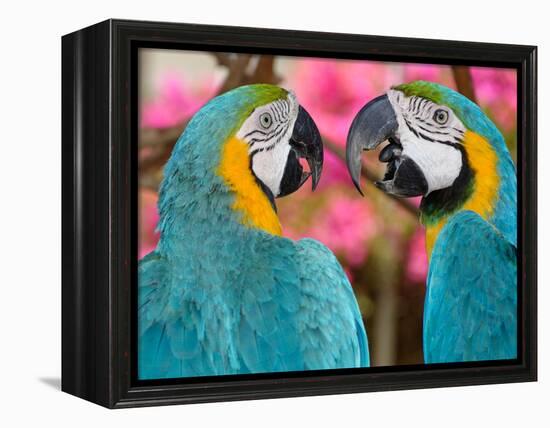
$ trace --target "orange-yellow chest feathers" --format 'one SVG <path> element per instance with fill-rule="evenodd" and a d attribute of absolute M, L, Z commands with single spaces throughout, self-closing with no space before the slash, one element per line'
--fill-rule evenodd
<path fill-rule="evenodd" d="M 472 131 L 466 131 L 464 136 L 463 145 L 467 155 L 468 162 L 473 174 L 472 192 L 460 209 L 474 211 L 482 217 L 487 220 L 493 215 L 497 199 L 500 182 L 500 178 L 498 174 L 497 165 L 498 158 L 495 151 L 487 140 Z M 450 214 L 443 217 L 437 222 L 426 227 L 426 242 L 428 257 L 430 257 L 437 238 L 440 232 L 448 220 Z"/>
<path fill-rule="evenodd" d="M 243 141 L 235 137 L 231 137 L 223 146 L 222 151 L 221 161 L 218 167 L 217 174 L 222 177 L 225 183 L 235 193 L 235 198 L 231 208 L 239 214 L 241 223 L 246 226 L 260 229 L 274 235 L 282 235 L 282 230 L 281 225 L 277 215 L 268 198 L 257 182 L 250 169 L 250 160 L 248 152 L 248 145 Z"/>

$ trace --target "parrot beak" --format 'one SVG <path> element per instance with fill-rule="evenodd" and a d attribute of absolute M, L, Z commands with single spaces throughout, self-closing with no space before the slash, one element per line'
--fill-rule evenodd
<path fill-rule="evenodd" d="M 427 192 L 428 187 L 425 177 L 418 165 L 411 159 L 402 155 L 403 148 L 396 133 L 399 127 L 396 115 L 387 95 L 382 95 L 372 100 L 363 107 L 356 116 L 353 121 L 348 135 L 346 149 L 346 162 L 353 182 L 359 192 L 363 195 L 360 185 L 362 163 L 361 154 L 363 150 L 374 150 L 383 142 L 388 140 L 389 144 L 380 152 L 379 160 L 387 164 L 386 172 L 383 180 L 375 182 L 376 186 L 387 193 L 400 197 L 420 196 Z"/>
<path fill-rule="evenodd" d="M 373 150 L 395 133 L 398 128 L 398 123 L 392 106 L 386 94 L 372 100 L 363 107 L 356 116 L 353 121 L 347 138 L 346 151 L 346 162 L 353 182 L 360 194 L 363 195 L 360 185 L 361 171 L 362 166 L 361 155 L 363 150 Z"/>
<path fill-rule="evenodd" d="M 319 181 L 321 175 L 323 163 L 323 148 L 320 133 L 315 123 L 309 114 L 303 107 L 299 106 L 299 110 L 297 118 L 295 122 L 292 135 L 290 140 L 291 150 L 288 157 L 283 177 L 281 182 L 280 191 L 277 197 L 285 196 L 294 192 L 300 188 L 311 175 L 312 179 L 312 190 L 315 190 Z M 298 159 L 305 158 L 308 164 L 310 171 L 305 173 Z"/>

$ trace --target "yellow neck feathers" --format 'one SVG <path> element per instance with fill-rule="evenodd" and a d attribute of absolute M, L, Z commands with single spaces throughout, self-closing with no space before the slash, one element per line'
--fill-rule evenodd
<path fill-rule="evenodd" d="M 248 146 L 245 142 L 235 137 L 228 140 L 223 147 L 222 152 L 221 161 L 217 171 L 218 175 L 222 177 L 227 185 L 235 194 L 235 199 L 231 208 L 236 211 L 241 213 L 241 223 L 246 226 L 260 229 L 274 235 L 282 235 L 282 229 L 278 218 L 268 198 L 258 184 L 250 169 L 249 164 Z"/>
<path fill-rule="evenodd" d="M 473 211 L 480 215 L 482 218 L 487 219 L 493 214 L 499 186 L 500 180 L 497 169 L 497 155 L 489 142 L 474 132 L 466 131 L 464 138 L 463 145 L 466 151 L 469 164 L 474 176 L 473 191 L 471 195 L 460 210 L 468 210 Z M 430 257 L 436 240 L 439 233 L 448 220 L 448 216 L 445 216 L 438 222 L 427 227 L 426 232 L 426 242 L 428 257 Z"/>

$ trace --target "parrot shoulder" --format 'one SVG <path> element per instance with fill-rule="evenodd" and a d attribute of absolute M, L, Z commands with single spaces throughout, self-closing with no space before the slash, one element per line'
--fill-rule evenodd
<path fill-rule="evenodd" d="M 298 266 L 302 291 L 301 320 L 301 326 L 303 338 L 302 344 L 307 368 L 312 369 L 331 367 L 335 368 L 369 366 L 368 342 L 360 311 L 351 285 L 341 265 L 333 253 L 323 244 L 313 239 L 306 238 L 296 241 Z"/>
<path fill-rule="evenodd" d="M 432 253 L 427 281 L 424 323 L 424 352 L 426 362 L 455 361 L 516 358 L 517 349 L 516 341 L 517 269 L 516 247 L 499 232 L 494 226 L 472 211 L 462 211 L 451 218 L 445 226 L 438 237 Z"/>

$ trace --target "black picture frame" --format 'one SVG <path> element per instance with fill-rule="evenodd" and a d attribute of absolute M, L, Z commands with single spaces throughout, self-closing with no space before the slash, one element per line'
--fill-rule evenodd
<path fill-rule="evenodd" d="M 512 45 L 248 28 L 118 20 L 108 20 L 62 37 L 62 390 L 95 403 L 111 408 L 360 392 L 530 381 L 537 380 L 537 128 L 536 47 Z M 136 122 L 137 113 L 136 50 L 140 47 L 158 47 L 179 49 L 282 54 L 287 55 L 464 65 L 481 65 L 518 69 L 518 210 L 519 216 L 518 265 L 519 358 L 513 361 L 397 367 L 203 378 L 173 383 L 136 381 L 135 368 L 133 299 L 137 263 L 136 252 L 137 219 Z"/>

